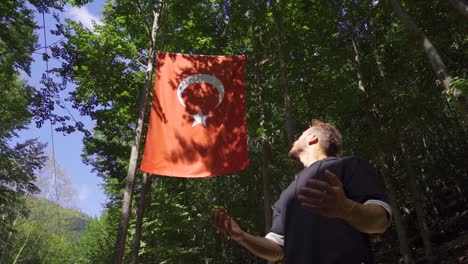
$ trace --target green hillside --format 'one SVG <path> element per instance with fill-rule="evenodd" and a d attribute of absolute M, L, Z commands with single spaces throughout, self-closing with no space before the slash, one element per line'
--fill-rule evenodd
<path fill-rule="evenodd" d="M 79 253 L 80 239 L 85 233 L 87 226 L 93 219 L 85 214 L 72 209 L 63 207 L 45 199 L 32 196 L 27 196 L 25 201 L 29 213 L 26 218 L 19 215 L 14 222 L 13 229 L 6 238 L 3 249 L 0 252 L 0 263 L 15 263 L 48 264 L 79 263 L 77 255 Z"/>
<path fill-rule="evenodd" d="M 28 196 L 28 207 L 31 211 L 29 219 L 34 221 L 39 225 L 46 226 L 50 233 L 51 232 L 65 236 L 70 242 L 74 242 L 78 240 L 84 232 L 88 223 L 93 219 L 91 217 L 81 212 L 69 208 L 65 208 L 55 203 L 48 200 L 32 196 Z"/>

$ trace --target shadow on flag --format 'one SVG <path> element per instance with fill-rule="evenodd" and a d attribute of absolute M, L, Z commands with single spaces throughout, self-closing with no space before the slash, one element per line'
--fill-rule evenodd
<path fill-rule="evenodd" d="M 148 173 L 167 176 L 197 178 L 228 174 L 244 169 L 249 165 L 247 142 L 245 107 L 245 56 L 208 56 L 167 53 L 159 52 L 157 56 L 157 65 L 153 98 L 149 126 L 142 163 L 140 169 Z"/>

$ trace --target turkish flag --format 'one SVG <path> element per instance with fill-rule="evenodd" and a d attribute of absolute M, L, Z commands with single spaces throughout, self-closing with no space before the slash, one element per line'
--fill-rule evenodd
<path fill-rule="evenodd" d="M 246 168 L 249 164 L 247 144 L 245 106 L 245 56 L 199 56 L 158 52 L 157 57 L 157 64 L 154 91 L 149 126 L 142 163 L 140 169 L 145 172 L 160 175 L 180 177 L 205 177 L 232 173 Z"/>

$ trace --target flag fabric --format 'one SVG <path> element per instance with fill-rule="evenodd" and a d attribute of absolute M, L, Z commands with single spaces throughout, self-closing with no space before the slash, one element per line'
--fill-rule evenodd
<path fill-rule="evenodd" d="M 195 178 L 213 176 L 232 173 L 246 168 L 249 164 L 247 141 L 245 107 L 245 56 L 212 56 L 179 54 L 159 52 L 157 56 L 157 64 L 154 91 L 148 131 L 143 158 L 140 169 L 145 172 L 158 175 Z"/>

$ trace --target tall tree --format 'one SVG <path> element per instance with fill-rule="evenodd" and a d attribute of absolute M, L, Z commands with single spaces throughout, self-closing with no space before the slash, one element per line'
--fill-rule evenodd
<path fill-rule="evenodd" d="M 153 64 L 155 59 L 156 49 L 155 51 L 156 43 L 156 38 L 159 27 L 159 16 L 162 9 L 163 3 L 159 3 L 158 11 L 154 12 L 154 20 L 151 30 L 151 44 L 150 46 L 145 80 L 145 84 L 142 90 L 139 109 L 138 121 L 135 133 L 135 138 L 132 145 L 129 164 L 126 181 L 126 187 L 122 204 L 122 214 L 117 236 L 114 257 L 114 263 L 123 263 L 125 244 L 130 216 L 131 207 L 134 188 L 135 176 L 140 152 L 140 147 L 143 130 L 144 120 L 152 82 L 153 68 Z M 145 181 L 143 191 L 147 187 Z M 141 194 L 144 198 L 145 193 Z"/>
<path fill-rule="evenodd" d="M 409 185 L 416 214 L 417 223 L 424 247 L 426 261 L 429 263 L 435 263 L 435 260 L 432 248 L 430 236 L 430 232 L 427 224 L 426 215 L 424 211 L 424 203 L 423 198 L 420 191 L 418 187 L 416 171 L 412 162 L 408 156 L 406 148 L 403 142 L 401 144 L 401 149 L 404 163 L 406 168 Z"/>
<path fill-rule="evenodd" d="M 455 98 L 457 106 L 465 122 L 465 125 L 468 124 L 468 104 L 465 92 L 456 86 L 453 85 L 453 77 L 436 48 L 431 41 L 412 19 L 403 9 L 399 0 L 390 0 L 390 4 L 391 4 L 395 13 L 408 30 L 417 41 L 426 54 L 427 57 L 432 66 L 434 73 L 443 86 L 446 93 L 450 94 Z"/>
<path fill-rule="evenodd" d="M 17 132 L 27 126 L 33 116 L 30 110 L 33 99 L 34 88 L 28 85 L 20 79 L 20 71 L 30 74 L 30 69 L 33 51 L 37 48 L 37 38 L 33 31 L 37 28 L 33 15 L 33 10 L 27 6 L 25 1 L 9 1 L 0 3 L 0 95 L 2 99 L 0 109 L 2 126 L 0 130 L 0 161 L 2 169 L 0 173 L 0 236 L 9 237 L 13 231 L 12 226 L 17 218 L 27 213 L 24 203 L 24 195 L 38 192 L 35 183 L 35 172 L 42 167 L 46 159 L 42 152 L 46 146 L 34 139 L 21 142 L 17 139 Z M 6 244 L 2 241 L 0 246 L 3 250 Z"/>
<path fill-rule="evenodd" d="M 414 263 L 412 259 L 407 236 L 403 221 L 396 197 L 396 193 L 392 177 L 392 170 L 389 163 L 391 152 L 383 150 L 388 148 L 383 145 L 381 141 L 375 140 L 374 143 L 378 154 L 379 160 L 382 165 L 382 172 L 389 198 L 390 205 L 392 206 L 393 216 L 399 238 L 400 250 L 404 263 Z M 366 120 L 374 134 L 381 130 L 379 123 L 373 115 L 373 113 L 379 110 L 371 108 L 376 104 L 372 100 L 368 90 L 364 84 L 359 48 L 354 31 L 351 37 L 351 41 L 354 52 L 354 64 L 357 79 L 358 89 L 363 92 L 366 112 Z M 383 73 L 383 69 L 380 68 L 383 85 L 385 88 L 385 77 Z M 381 137 L 381 135 L 373 135 L 373 138 Z"/>
<path fill-rule="evenodd" d="M 289 91 L 289 84 L 288 75 L 287 64 L 286 60 L 287 56 L 285 49 L 284 40 L 284 35 L 282 21 L 282 16 L 279 11 L 275 0 L 271 0 L 270 3 L 276 30 L 276 39 L 278 54 L 278 58 L 280 66 L 279 70 L 280 72 L 281 84 L 283 91 L 285 128 L 286 128 L 288 144 L 291 146 L 294 140 L 293 135 L 293 123 L 291 114 L 291 110 L 292 106 Z"/>
<path fill-rule="evenodd" d="M 448 0 L 449 2 L 453 7 L 455 9 L 468 19 L 468 4 L 463 0 Z"/>

